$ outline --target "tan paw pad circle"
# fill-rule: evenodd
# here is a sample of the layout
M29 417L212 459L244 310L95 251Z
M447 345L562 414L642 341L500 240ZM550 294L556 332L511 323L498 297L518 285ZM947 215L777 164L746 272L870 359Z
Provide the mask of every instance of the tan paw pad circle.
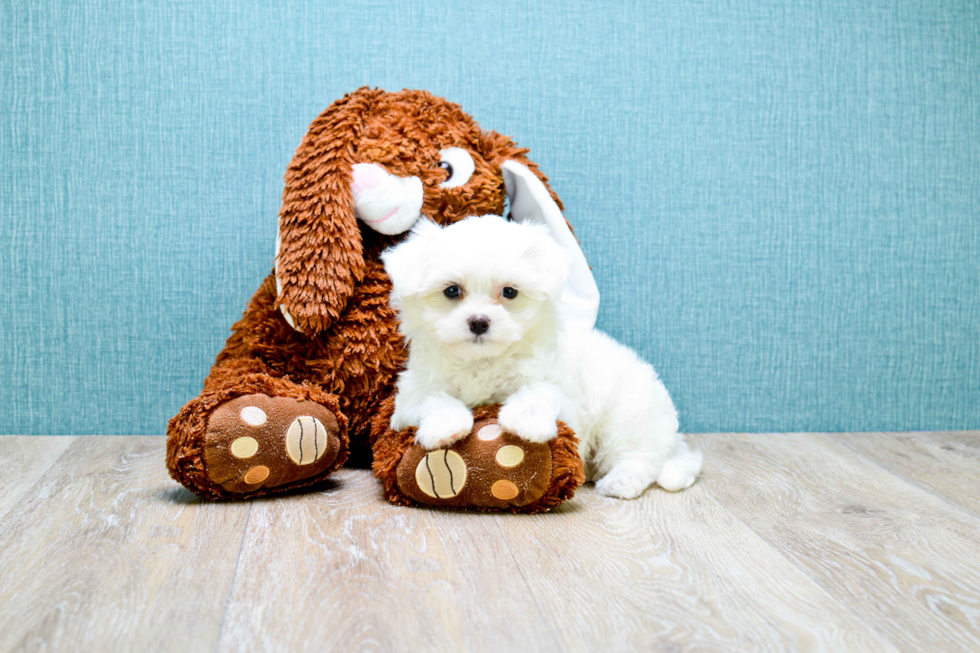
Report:
M429 497L442 499L457 496L462 490L465 485L467 476L467 467L461 456L455 451L441 449L429 452L423 457L416 468L415 478L419 489Z
M502 428L497 424L488 424L480 429L477 433L477 437L481 440L486 441L491 441L499 437L502 433Z
M269 477L270 471L268 467L262 465L251 468L244 476L244 480L246 484L253 485L261 483Z
M518 495L519 491L517 487L513 482L506 480L498 480L491 486L491 494L497 499L506 501L514 498Z
M267 420L267 415L265 411L256 406L247 406L241 409L240 416L243 421L252 426L262 426Z
M286 434L286 450L292 461L298 465L309 465L320 459L327 450L328 438L327 430L317 418L310 416L299 416L292 422Z
M498 450L496 454L496 461L501 467L510 468L518 466L525 459L525 453L522 448L514 445L505 445Z
M230 447L232 455L240 459L245 459L253 456L258 452L259 444L255 438L247 437L240 437L233 441Z

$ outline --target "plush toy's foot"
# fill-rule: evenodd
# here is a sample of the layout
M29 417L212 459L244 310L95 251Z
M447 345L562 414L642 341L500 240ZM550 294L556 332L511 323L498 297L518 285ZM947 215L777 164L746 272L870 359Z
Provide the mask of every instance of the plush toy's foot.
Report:
M253 393L229 398L204 395L193 401L172 421L168 441L168 467L172 476L191 490L209 498L234 499L248 498L286 491L319 482L343 463L347 453L347 439L341 432L343 418L320 403L309 399Z
M388 431L386 427L390 415L385 409L391 407L386 404L375 424L374 467L376 475L383 481L387 498L397 504L485 510L507 510L517 512L539 512L549 510L571 497L584 478L582 462L577 452L577 440L571 430L559 422L559 436L546 443L531 443L511 433L504 432L497 422L498 405L478 409L474 415L474 427L471 434L449 447L428 451L414 443L414 428L399 432Z
M242 494L293 483L327 471L337 459L340 449L338 421L330 411L316 403L284 397L270 397L260 393L234 399L219 406L210 417L204 443L204 459L210 480L227 491Z

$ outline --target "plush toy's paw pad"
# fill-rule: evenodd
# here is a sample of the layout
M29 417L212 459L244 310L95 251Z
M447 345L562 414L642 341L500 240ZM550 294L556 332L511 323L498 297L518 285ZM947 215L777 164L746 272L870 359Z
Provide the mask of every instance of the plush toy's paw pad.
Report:
M208 477L227 491L245 494L259 489L278 486L308 478L329 470L340 454L339 423L331 411L314 402L255 394L236 398L221 405L210 416L206 433L204 455Z
M464 489L467 477L467 467L461 456L455 451L442 449L426 453L415 469L415 481L419 489L429 497L439 499L455 497Z
M551 451L547 444L529 442L503 429L494 418L477 421L470 434L450 447L429 452L415 444L405 454L397 467L397 478L400 491L420 504L449 507L504 508L525 506L541 498L548 489L551 479Z

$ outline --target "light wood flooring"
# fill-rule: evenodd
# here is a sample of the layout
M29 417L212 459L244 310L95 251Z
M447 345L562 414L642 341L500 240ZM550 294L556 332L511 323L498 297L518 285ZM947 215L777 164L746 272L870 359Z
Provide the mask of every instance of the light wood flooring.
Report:
M705 475L692 489L673 495L655 488L634 502L607 499L588 486L556 513L534 516L469 514L389 506L370 471L343 469L324 491L244 503L203 503L170 480L164 468L163 437L0 437L0 651L477 651L980 651L980 431L904 434L721 434L690 437L705 452Z

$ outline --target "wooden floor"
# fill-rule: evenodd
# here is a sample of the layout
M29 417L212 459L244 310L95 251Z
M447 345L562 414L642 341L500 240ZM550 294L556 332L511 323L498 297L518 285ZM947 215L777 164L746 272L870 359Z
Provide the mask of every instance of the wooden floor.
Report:
M468 514L394 507L382 501L377 481L365 470L341 470L326 491L247 503L204 504L166 477L163 437L0 437L0 651L428 651L685 650L980 651L980 432L957 433L704 435L691 438L706 454L705 476L693 488L676 495L653 489L635 501L599 497L589 485L556 513L534 516Z

